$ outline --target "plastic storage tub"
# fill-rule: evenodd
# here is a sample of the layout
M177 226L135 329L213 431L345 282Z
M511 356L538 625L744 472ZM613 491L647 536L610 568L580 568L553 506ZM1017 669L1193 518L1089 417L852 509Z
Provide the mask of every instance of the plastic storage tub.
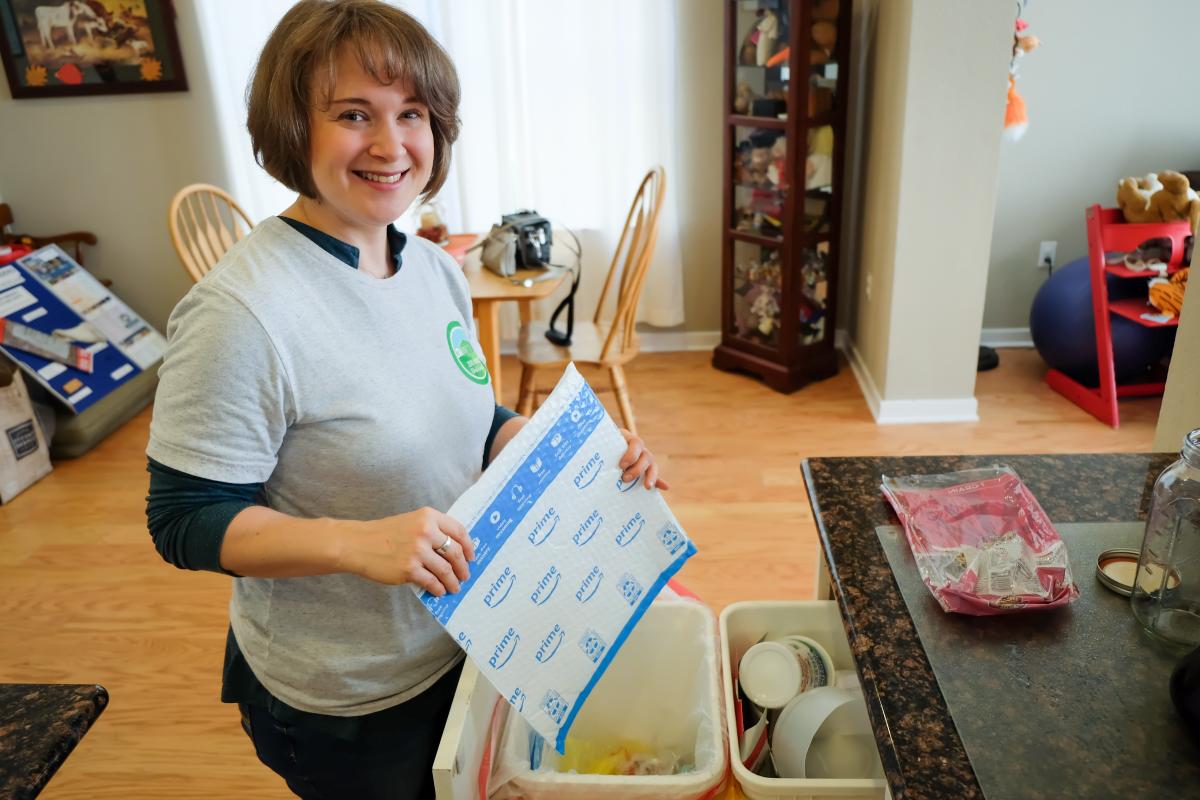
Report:
M742 655L750 646L763 639L798 633L816 640L831 656L835 670L851 670L855 668L836 603L832 601L779 601L775 602L738 602L726 607L720 617L721 651L723 675L730 676L724 690L728 751L733 774L749 800L785 799L790 800L879 800L888 796L881 763L877 761L874 775L856 779L789 779L760 777L746 768L740 758L734 704L736 693L731 677Z
M438 800L471 800L507 781L510 790L500 794L536 800L650 800L654 798L695 799L723 796L728 753L716 619L711 610L697 601L655 601L629 637L594 690L571 729L571 737L584 740L632 739L684 754L696 769L685 774L633 776L567 774L529 768L529 726L504 703L497 707L498 694L469 666L464 672L434 764L434 775ZM497 718L494 728L499 734L493 757L488 730L496 707L504 719ZM480 765L489 776L487 789L479 779ZM553 746L545 744L548 756Z

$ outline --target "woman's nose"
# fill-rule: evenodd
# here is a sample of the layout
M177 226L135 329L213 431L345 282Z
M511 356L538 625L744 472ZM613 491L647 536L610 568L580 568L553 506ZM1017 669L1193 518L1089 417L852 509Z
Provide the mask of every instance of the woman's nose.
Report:
M394 160L406 151L404 140L405 134L402 128L396 125L389 124L377 128L369 149L369 155L383 160L390 161Z

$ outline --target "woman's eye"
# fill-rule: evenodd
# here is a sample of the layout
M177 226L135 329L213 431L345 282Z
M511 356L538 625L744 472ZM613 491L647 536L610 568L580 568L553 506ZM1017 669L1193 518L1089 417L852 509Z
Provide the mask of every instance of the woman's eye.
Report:
M416 109L410 109L402 113L402 115L405 119L414 120L418 120L422 118L423 114L420 110Z
M339 118L340 119L355 122L366 121L366 116L361 111L351 110L343 113Z

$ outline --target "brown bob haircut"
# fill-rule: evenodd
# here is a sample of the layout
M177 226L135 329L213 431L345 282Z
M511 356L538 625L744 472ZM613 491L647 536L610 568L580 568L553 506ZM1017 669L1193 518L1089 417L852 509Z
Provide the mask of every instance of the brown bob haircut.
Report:
M247 95L247 125L257 163L284 185L306 197L316 199L319 195L311 174L309 125L312 108L328 108L336 83L336 59L344 47L355 54L364 71L385 86L396 81L410 89L415 99L428 108L434 143L434 161L431 176L422 193L427 198L434 195L446 181L452 146L459 133L460 84L451 58L415 18L401 10L378 0L301 0L286 13L271 34L259 58Z

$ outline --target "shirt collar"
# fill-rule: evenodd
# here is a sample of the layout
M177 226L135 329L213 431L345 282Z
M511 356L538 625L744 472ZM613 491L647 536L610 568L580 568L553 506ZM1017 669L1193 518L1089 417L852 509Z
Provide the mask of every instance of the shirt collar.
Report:
M278 217L322 249L342 262L354 269L358 268L360 252L358 248L300 221L284 216ZM396 271L400 270L402 263L402 251L406 244L407 238L405 234L397 230L393 224L388 224L386 231L388 246L394 262Z

